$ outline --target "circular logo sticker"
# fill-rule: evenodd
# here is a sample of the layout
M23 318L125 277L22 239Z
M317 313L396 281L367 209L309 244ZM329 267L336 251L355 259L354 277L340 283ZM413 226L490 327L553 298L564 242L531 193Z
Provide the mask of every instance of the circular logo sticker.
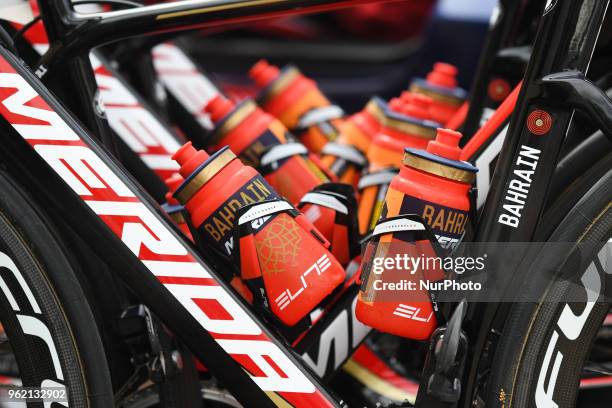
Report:
M534 110L528 115L527 120L527 127L530 132L536 135L543 135L549 132L552 126L552 119L551 115L546 112L542 110Z
M509 83L503 79L499 78L495 78L489 83L488 90L488 94L490 98L494 101L499 102L503 101L511 92L511 88Z

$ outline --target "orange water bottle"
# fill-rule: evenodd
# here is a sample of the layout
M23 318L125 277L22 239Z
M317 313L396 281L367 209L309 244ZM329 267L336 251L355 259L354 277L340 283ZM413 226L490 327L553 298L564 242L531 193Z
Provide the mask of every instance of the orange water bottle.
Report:
M358 213L360 234L365 234L373 228L380 214L389 183L400 167L404 149L408 147L425 148L430 140L435 139L436 129L441 125L431 120L431 99L425 96L414 94L407 101L396 98L390 101L389 106L385 113L383 126L370 145L367 156L369 163L368 169L360 180L358 186L360 197Z
M429 96L432 100L431 118L436 121L444 125L448 122L461 107L467 98L467 92L457 85L457 68L453 65L442 62L436 62L432 70L425 79L421 78L414 78L410 84L410 91Z
M210 156L204 151L197 151L188 142L172 156L181 166L179 172L186 179L173 195L187 210L203 244L202 251L214 250L234 265L241 280L248 287L253 299L253 305L288 327L307 320L310 312L344 281L345 273L343 268L328 250L329 244L310 222L287 201L280 199L278 195L256 170L243 164L226 146Z
M356 187L362 170L367 164L367 160L365 156L372 139L380 129L383 120L386 107L386 102L380 98L374 96L368 103L363 110L352 115L343 122L340 127L341 132L336 142L328 142L321 151L321 163L337 177L339 182L350 184Z
M315 187L329 180L322 170L308 157L308 151L302 144L292 141L285 126L272 116L262 111L252 100L245 100L237 105L219 94L209 102L205 108L216 126L209 137L209 150L216 151L225 146L229 146L232 151L236 153L243 163L255 167L279 194L295 204L309 191Z
M341 122L344 114L341 108L332 104L320 90L314 81L306 77L294 66L287 66L281 70L264 60L260 60L249 70L249 75L261 90L258 96L257 101L262 108L277 118L293 133L298 136L301 142L312 152L319 153L329 141L335 141L339 135Z
M445 276L439 263L426 261L430 259L439 259L432 243L435 239L446 248L453 248L461 240L470 212L470 191L477 169L470 164L459 160L461 149L457 146L462 134L448 129L438 129L436 140L429 143L426 150L407 148L399 174L392 179L381 216L372 233L373 238L366 246L362 266L362 285L356 308L356 316L362 322L382 331L417 340L427 340L437 326L436 307L426 283L438 281ZM421 259L419 266L397 263L393 259Z
M420 78L416 78L412 80L410 87L411 92L423 94L429 96L432 100L431 118L435 121L445 125L451 120L456 112L460 109L467 97L467 92L458 86L456 77L457 75L457 68L450 64L438 62L433 65L433 70L427 75L425 79Z
M469 218L472 203L470 194L477 170L472 164L460 160L461 150L458 146L461 133L448 129L438 129L436 140L429 142L426 150L407 148L399 174L392 181L388 190L381 217L391 217L402 214L417 214L427 223L443 248L452 249L460 242Z

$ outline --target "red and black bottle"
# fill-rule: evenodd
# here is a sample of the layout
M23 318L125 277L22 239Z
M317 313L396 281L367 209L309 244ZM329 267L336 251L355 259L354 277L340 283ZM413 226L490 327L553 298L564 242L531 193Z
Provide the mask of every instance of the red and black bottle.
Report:
M252 100L246 100L236 105L231 101L222 96L218 95L209 102L205 109L209 114L215 126L209 137L208 147L209 151L216 151L225 146L229 146L232 152L236 153L243 163L255 167L274 188L280 195L295 204L309 191L315 187L329 180L324 172L310 159L308 151L303 145L292 140L285 126L275 118L261 110Z
M360 321L381 331L417 340L424 340L429 338L437 326L436 312L437 308L423 282L437 282L445 276L440 263L424 261L428 259L440 259L434 245L436 240L446 248L453 248L462 237L470 212L470 191L477 169L470 164L459 160L461 151L458 146L462 134L448 129L438 129L437 138L429 143L426 150L407 148L400 173L393 178L387 194L381 216L372 233L373 238L366 246L362 266L362 284L356 307L356 316ZM405 257L422 260L421 266L397 263L392 260Z
M372 140L381 128L387 103L379 97L373 97L363 110L352 115L340 125L340 135L336 141L327 143L321 151L321 163L336 176L339 182L350 184L356 187L362 170L367 166L366 154Z
M445 126L453 117L457 111L461 108L467 97L467 92L458 86L457 79L457 68L450 64L439 62L434 64L433 69L424 79L420 78L413 79L410 86L410 91L414 93L424 94L432 99L431 117L435 121L440 123Z
M173 157L181 166L179 172L186 179L173 195L190 213L192 222L204 245L201 250L213 249L236 267L242 282L248 287L253 298L253 304L268 312L283 325L292 326L308 318L309 313L339 285L343 282L345 275L343 268L328 250L329 244L310 222L287 201L283 200L255 169L242 163L227 146L210 156L205 151L197 151L189 142L177 151Z
M405 147L425 148L429 142L435 138L436 130L440 124L431 120L431 99L423 95L413 94L409 97L395 98L389 102L388 108L385 112L383 126L373 139L368 149L367 156L369 164L367 170L361 178L358 184L360 194L359 205L359 229L361 234L365 234L373 228L379 217L389 183L401 165L403 155Z
M302 143L312 152L319 153L328 142L334 141L338 138L343 115L342 109L330 102L320 90L314 81L306 77L294 66L287 66L281 70L264 60L260 60L249 70L249 75L261 90L257 98L259 105L266 111L278 118L293 134L297 135Z

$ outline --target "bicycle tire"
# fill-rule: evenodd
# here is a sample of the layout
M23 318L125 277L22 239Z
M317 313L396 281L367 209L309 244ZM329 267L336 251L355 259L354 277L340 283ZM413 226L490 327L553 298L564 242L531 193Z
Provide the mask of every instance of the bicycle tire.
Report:
M598 244L598 249L592 253L587 266L577 271L573 269L576 265L571 254L553 281L529 282L524 290L531 290L540 296L537 302L515 303L510 310L494 356L486 394L486 406L508 407L574 407L577 399L581 372L597 333L611 305L607 300L595 302L583 322L577 335L566 336L567 324L560 324L560 316L567 307L575 315L580 316L588 310L585 303L581 306L579 302L563 302L573 290L586 289L578 283L593 265L602 280L612 271L603 271L601 267L610 269L612 264L595 264L595 257L601 257L601 253L609 250L609 244L605 244L612 235L612 172L609 168L599 180L591 181L591 187L568 213L550 237L550 242L569 242ZM567 278L575 285L568 285Z
M0 170L0 266L0 318L8 338L19 369L19 376L24 387L65 386L69 407L113 407L113 396L109 372L103 346L91 310L55 231L46 219L40 208L22 188L5 173ZM41 401L28 406L43 406ZM52 406L64 406L60 403Z

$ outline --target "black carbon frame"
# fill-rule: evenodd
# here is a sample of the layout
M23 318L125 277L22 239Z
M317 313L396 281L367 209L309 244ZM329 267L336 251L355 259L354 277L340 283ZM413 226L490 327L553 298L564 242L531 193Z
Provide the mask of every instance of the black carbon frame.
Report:
M62 66L70 59L96 47L123 39L214 26L243 23L272 17L313 12L319 12L366 3L392 1L398 0L198 0L178 1L117 11L82 15L75 12L69 0L39 0L39 6L43 15L51 24L44 23L52 29L48 31L52 46L42 59L40 65L44 67L44 71L51 72L58 66ZM53 43L54 38L61 40Z
M510 120L508 132L500 154L489 192L474 240L481 243L481 253L487 253L487 243L500 242L528 242L532 240L542 216L552 178L559 158L559 154L572 119L576 106L560 105L556 96L551 94L544 84L544 78L563 71L576 70L586 75L608 7L608 0L551 0L548 4L541 19L532 54L515 110ZM473 303L469 305L464 327L470 340L463 394L461 406L473 407L471 398L477 386L482 356L490 335L493 322L502 305L497 303ZM516 228L498 222L503 210L504 201L522 145L539 149L541 152L519 223ZM532 134L527 125L528 115L535 110L541 110L550 114L552 121L549 131L542 135ZM503 268L517 272L507 279L522 279L521 272L528 269L522 264L524 254L514 254L512 266L505 262ZM498 260L490 259L489 268L501 267ZM608 119L612 119L612 110L607 110Z
M495 64L499 57L499 53L506 47L515 46L514 40L522 34L528 27L524 20L532 21L534 10L538 13L543 9L544 0L500 0L494 13L473 79L469 97L469 108L461 130L463 134L462 145L468 142L479 129L487 98L489 84L495 71Z

